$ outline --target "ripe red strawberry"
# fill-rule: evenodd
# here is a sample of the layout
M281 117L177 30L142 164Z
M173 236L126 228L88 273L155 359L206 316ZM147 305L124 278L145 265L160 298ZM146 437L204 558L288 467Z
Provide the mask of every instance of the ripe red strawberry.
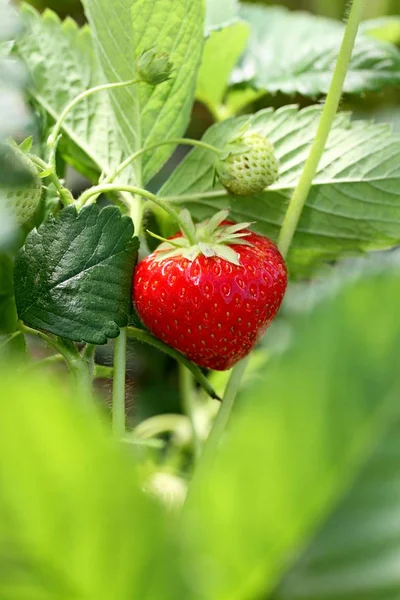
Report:
M156 336L183 353L200 366L216 370L227 370L248 354L275 316L281 304L287 284L287 273L284 261L274 243L267 238L245 229L250 223L236 224L222 220L228 215L224 210L208 222L196 226L197 246L190 245L187 239L181 235L171 238L139 264L134 275L133 297L139 316L146 327Z

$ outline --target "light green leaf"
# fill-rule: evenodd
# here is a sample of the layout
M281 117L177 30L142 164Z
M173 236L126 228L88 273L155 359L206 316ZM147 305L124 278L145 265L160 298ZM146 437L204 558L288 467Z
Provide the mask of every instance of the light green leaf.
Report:
M241 391L230 425L219 447L195 477L184 512L185 538L182 559L192 574L196 598L211 600L241 600L249 598L267 598L289 563L311 538L344 493L400 413L397 390L400 383L398 360L400 349L400 326L397 315L400 298L400 280L397 265L389 271L349 282L341 289L320 301L310 315L305 312L286 323L289 346L284 353L259 366L258 376ZM324 594L314 596L319 600L333 598L328 584ZM353 523L350 519L346 525L350 539ZM337 589L342 583L339 571L335 584ZM368 526L368 520L359 516L359 523ZM353 595L345 598L363 598L369 595ZM315 598L304 593L303 599Z
M360 31L382 41L394 44L400 44L400 16L385 16L387 17L382 17L365 21L360 26Z
M344 32L344 26L341 22L311 15L304 12L291 12L282 7L269 7L246 4L241 6L240 16L251 24L252 32L248 48L240 65L233 74L233 83L251 81L256 87L271 93L300 94L314 97L327 92L332 76L333 68ZM400 85L400 51L393 45L375 40L369 36L360 34L357 40L343 90L349 93L358 93L369 90L381 90L384 85Z
M299 558L295 565L284 578L276 593L271 597L275 600L352 600L360 598L367 600L398 600L400 593L400 576L398 566L398 560L400 549L400 537L398 525L400 517L400 427L398 422L391 428L371 457L362 473L311 545Z
M343 254L388 248L400 243L400 137L391 134L389 126L358 121L351 122L348 113L340 113L336 119L314 182L299 223L289 257L294 275L300 264L302 269L318 258L333 259ZM215 186L217 194L213 195L215 157L202 149L194 149L175 171L160 192L164 196L174 196L207 193L202 199L185 202L197 219L207 218L221 208L230 208L234 221L256 221L253 229L276 240L293 189L297 183L318 125L321 107L313 106L300 111L292 105L275 111L267 109L255 114L249 125L259 128L273 143L280 165L280 179L262 194L252 197L232 197L225 195L219 183ZM223 148L228 139L247 121L248 117L241 117L215 125L203 136L207 142Z
M239 9L239 4L238 0L206 0L206 34L209 34L211 30L221 29L231 24L237 17Z
M128 80L135 77L135 59L145 50L155 46L157 52L168 52L174 71L171 79L154 88L144 83L111 92L120 137L127 152L132 153L144 146L183 134L188 123L193 102L198 68L200 63L203 44L203 0L135 0L85 0L84 4L92 30L98 54L107 80L111 82ZM173 146L165 146L145 155L133 165L137 184L144 184L156 173L173 151Z
M246 45L249 34L249 25L242 21L237 21L222 29L211 32L205 43L202 61L197 83L196 98L205 104L213 114L217 114L227 88L228 82L233 68L236 64Z
M67 104L80 93L104 81L94 53L89 28L85 27L80 30L72 19L68 19L62 23L53 11L46 10L42 16L27 4L22 6L22 15L25 25L25 31L18 41L17 51L27 65L33 80L32 95L53 121L57 119ZM74 145L84 157L73 162L74 166L87 173L88 169L81 164L88 161L94 172L109 174L123 160L124 155L118 143L113 112L106 92L100 92L89 97L74 108L64 122L63 130L72 142L59 146L67 159L69 154L76 155Z
M0 373L0 556L0 597L12 600L39 600L83 598L97 600L144 598L161 600L182 597L175 584L174 563L168 557L165 522L161 511L141 491L131 450L127 455L113 442L100 421L95 408L65 383L37 377L30 372L28 377L9 364Z

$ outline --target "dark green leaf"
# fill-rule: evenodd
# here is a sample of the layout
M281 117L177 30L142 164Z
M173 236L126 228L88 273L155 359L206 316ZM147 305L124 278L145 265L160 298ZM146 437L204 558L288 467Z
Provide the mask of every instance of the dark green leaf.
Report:
M185 534L184 559L192 574L196 597L209 600L267 598L291 560L312 538L386 434L400 417L398 356L400 351L400 322L397 316L400 299L399 261L392 267L377 273L372 272L355 281L351 278L344 284L333 281L329 293L321 294L318 287L314 292L314 310L309 314L305 309L285 324L286 350L258 367L256 377L241 390L229 428L219 446L195 476L185 508ZM341 530L331 527L331 546L345 560L352 547L359 546L360 553L369 549L370 513L362 513L362 497L357 506L341 524ZM360 565L350 561L348 570L332 567L322 587L307 586L307 569L299 580L293 579L288 597L317 600L343 599L334 592L347 586L344 577L358 577L351 569ZM360 579L361 589L354 588L342 597L347 600L398 597L373 595ZM376 502L391 492L380 487L376 472L368 491ZM392 563L384 563L386 549L376 546L372 556L390 572ZM315 583L318 584L318 570L324 569L324 558L319 551L320 547L313 552L315 564ZM364 580L374 577L365 563ZM338 539L342 531L347 537L343 543ZM398 498L398 490L393 489L393 501ZM394 467L397 463L388 461L387 468Z
M127 324L131 305L131 284L134 265L137 256L138 240L133 237L133 225L130 217L122 216L117 207L107 207L101 211L95 204L83 208L78 214L74 206L67 207L54 219L50 217L45 223L28 235L24 248L18 254L15 266L15 291L18 314L21 319L32 327L49 331L57 335L76 341L83 341L96 344L105 344L108 338L116 338L119 333L119 328Z
M250 81L258 88L271 93L280 92L288 94L300 94L314 97L327 92L332 76L332 71L344 32L344 25L338 21L315 16L304 12L291 12L282 7L269 7L245 4L240 8L240 16L252 25L252 33L247 50L240 65L235 71L233 77L234 82ZM359 34L344 85L344 91L350 93L358 93L369 90L381 90L384 85L400 85L400 51L393 45L379 41L368 35Z

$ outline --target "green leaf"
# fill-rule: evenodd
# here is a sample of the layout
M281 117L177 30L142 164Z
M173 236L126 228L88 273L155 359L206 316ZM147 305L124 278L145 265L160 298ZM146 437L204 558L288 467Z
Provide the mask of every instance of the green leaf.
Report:
M66 207L55 219L50 217L45 223L28 235L24 248L18 254L15 266L15 294L19 318L34 328L46 330L60 336L79 342L105 344L108 338L118 337L120 327L127 325L131 307L131 295L132 275L138 247L138 239L133 237L133 225L130 217L122 216L117 207L107 207L100 211L97 205L89 205L77 213L75 206Z
M207 35L213 30L218 30L230 25L237 17L239 9L239 4L238 0L206 0L206 26L205 30Z
M365 21L360 26L360 31L382 41L398 45L400 42L400 16L385 16L387 17L382 17Z
M212 31L206 40L203 55L202 62L197 83L196 98L205 104L213 114L218 114L218 109L222 103L228 84L229 79L233 68L236 64L246 45L249 34L249 27L244 21L238 21L220 30Z
M348 113L340 113L336 119L314 182L299 223L289 257L292 264L292 274L320 259L334 259L342 254L389 248L400 243L400 137L391 134L389 126L359 121L351 122ZM211 216L216 210L227 207L231 209L231 217L236 221L255 221L254 230L276 240L293 190L298 181L319 121L321 107L313 106L300 111L294 106L288 106L276 111L269 109L261 111L252 117L250 124L264 133L273 144L280 163L280 178L273 186L261 194L250 198L222 196L220 183L216 186L217 195L185 203L198 220ZM162 189L159 195L168 196L208 192L212 195L214 180L214 156L202 149L195 149L186 157ZM204 135L204 140L221 148L248 120L247 116L216 124Z
M400 548L400 538L398 529L400 500L399 474L400 468L400 427L398 423L393 425L371 457L362 473L311 545L289 572L273 596L274 600L352 600L356 598L367 600L397 600L400 592L399 571L397 567Z
M97 600L144 598L163 600L182 597L175 583L173 554L166 539L166 524L162 511L141 492L132 452L126 454L109 437L94 408L84 403L88 401L61 382L37 377L30 372L29 377L9 363L0 373L0 533L0 597L12 600L39 600L83 598Z
M41 15L30 6L23 4L21 13L25 27L24 34L18 39L17 51L27 66L33 81L31 93L36 101L55 122L67 104L82 92L103 82L101 71L94 53L90 32L87 26L80 29L71 18L61 22L57 15L48 9ZM60 148L64 156L76 155L76 146L83 156L73 163L78 170L88 173L85 163L89 162L92 166L91 176L96 176L92 169L108 174L118 166L125 156L119 146L115 130L115 122L112 109L106 92L101 92L91 96L73 108L64 123L63 131L68 137L68 143L63 143ZM127 173L123 173L122 181L127 181Z
M233 74L233 82L251 81L256 88L272 93L281 92L292 95L298 93L307 96L315 97L327 92L332 76L332 68L337 57L345 26L338 21L315 16L304 12L291 12L282 7L268 7L246 4L241 7L240 16L251 24L252 32L248 48L240 65ZM393 45L376 40L367 35L359 34L344 85L344 91L348 93L358 93L369 90L381 90L384 85L398 85L400 81L400 51Z
M193 584L200 598L211 600L241 600L245 598L267 598L289 563L312 537L358 474L378 443L400 415L397 390L400 384L398 357L400 350L400 324L397 316L400 299L400 281L397 261L395 268L348 283L319 301L310 315L304 311L286 323L286 352L259 366L257 377L240 393L230 426L219 447L194 478L184 511L185 538L182 552L186 565L195 578ZM305 595L301 598L324 600L332 597L328 581L325 595ZM360 527L368 527L368 516L358 514ZM336 588L341 585L343 572L333 581ZM346 525L351 538L352 523L349 519ZM345 599L370 597L356 594ZM344 553L349 547L340 545ZM298 588L292 587L295 596Z
M156 87L152 87L144 83L111 92L119 133L125 149L130 154L147 145L183 134L188 124L194 97L197 72L200 62L203 43L203 0L135 0L113 0L85 0L84 4L106 79L111 82L128 80L135 77L135 60L143 51L155 46L157 52L168 53L174 69L172 78ZM134 163L136 182L140 185L146 183L159 169L173 151L173 146L165 146L143 156Z

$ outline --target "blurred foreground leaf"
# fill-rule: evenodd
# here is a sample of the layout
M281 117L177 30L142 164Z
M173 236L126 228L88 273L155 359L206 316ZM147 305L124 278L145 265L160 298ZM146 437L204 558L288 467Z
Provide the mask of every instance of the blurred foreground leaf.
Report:
M69 599L76 598L98 600L145 598L151 600L160 600L179 597L165 539L165 523L161 512L139 490L134 463L106 434L95 411L85 405L85 399L67 394L57 382L45 381L30 374L29 378L22 377L9 364L0 374L0 597L9 600Z
M336 505L400 415L398 396L400 377L398 358L400 350L400 324L397 316L400 299L400 280L397 264L395 269L369 275L357 282L349 282L339 291L320 302L311 314L303 314L295 319L290 331L292 343L284 354L259 367L259 375L240 394L236 411L217 454L209 459L194 481L184 513L185 542L182 560L195 574L192 581L193 597L210 600L243 600L271 592L289 563L311 538L333 511ZM302 579L305 591L301 598L340 598L331 594L328 578L321 594L313 594L316 588L306 588L307 574ZM346 526L351 545L362 526L361 513L358 521L348 520ZM375 501L385 497L385 489L376 490ZM295 579L289 597L296 598L297 588ZM345 585L340 579L343 572L338 571L337 590ZM369 598L367 593L343 598ZM369 563L365 562L364 577L368 578ZM382 569L390 569L390 563L382 562Z

